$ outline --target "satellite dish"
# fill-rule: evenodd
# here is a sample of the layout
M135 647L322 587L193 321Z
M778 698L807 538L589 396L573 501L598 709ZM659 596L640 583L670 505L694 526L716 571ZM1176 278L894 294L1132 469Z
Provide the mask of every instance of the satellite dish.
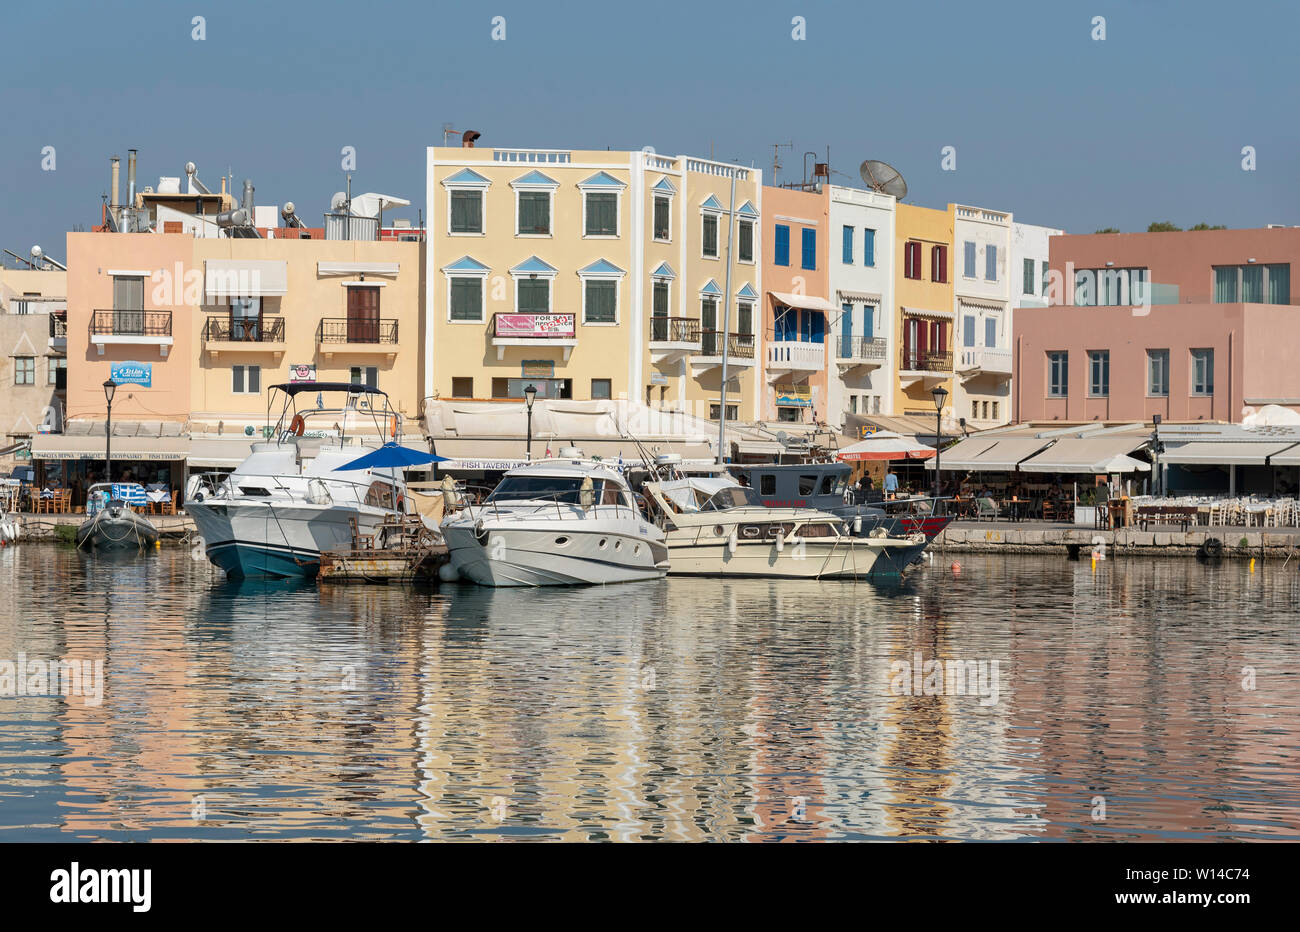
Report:
M860 164L860 176L870 189L893 196L901 201L907 194L907 185L901 174L887 163L879 160L868 159Z
M782 430L778 430L775 435L777 441L783 445L786 445L789 438L787 433Z
M34 245L31 247L30 254L33 259L39 260L43 255L43 249L38 245Z
M336 212L345 208L348 201L347 194L341 191L335 193L331 199L331 209Z

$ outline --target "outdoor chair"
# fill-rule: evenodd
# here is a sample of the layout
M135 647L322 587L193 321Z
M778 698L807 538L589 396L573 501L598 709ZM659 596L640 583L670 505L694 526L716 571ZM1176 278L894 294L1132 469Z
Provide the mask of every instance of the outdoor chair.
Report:
M1000 515L1000 511L995 501L990 498L980 498L976 500L976 518L983 519L996 520Z

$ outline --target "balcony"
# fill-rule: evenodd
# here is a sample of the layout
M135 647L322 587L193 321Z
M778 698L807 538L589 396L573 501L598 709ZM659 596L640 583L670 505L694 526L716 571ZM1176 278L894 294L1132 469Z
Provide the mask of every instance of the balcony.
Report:
M52 351L60 353L66 353L67 333L67 325L66 316L54 313L49 313L49 331L48 348Z
M493 315L492 344L497 350L497 360L503 360L506 348L512 346L527 346L557 348L563 350L563 359L567 362L577 342L575 329L576 315L571 313L498 313Z
M919 382L923 383L927 388L940 383L952 375L953 356L951 351L939 351L904 349L900 355L900 364L899 379L904 388Z
M825 344L820 342L807 342L791 340L771 340L766 345L766 372L768 380L772 381L785 376L823 371L825 367Z
M701 327L699 319L678 317L652 317L650 323L650 336L649 347L653 364L658 364L675 362L690 355L700 353L702 345Z
M277 360L285 350L285 321L283 317L244 318L223 315L207 317L203 333L203 347L212 359L224 352L255 353L271 353Z
M1000 380L1010 379L1012 374L1012 353L1008 350L987 348L968 348L960 351L956 372L964 378L974 378L980 376L992 376Z
M327 360L336 355L359 355L384 356L390 364L398 353L398 320L392 319L366 318L357 317L353 318L321 318L317 333L318 352Z
M726 340L728 368L752 368L755 364L755 337L751 334L727 334L721 331L703 328L700 332L700 347L691 355L691 364L694 375L698 376L713 369L721 368L723 340Z
M887 339L882 337L842 336L835 341L837 367L843 373L859 368L872 370L883 366L887 358Z
M167 310L103 310L92 310L89 323L89 342L96 347L98 354L103 355L105 345L147 345L158 346L161 356L166 357L173 343L172 330L173 311Z

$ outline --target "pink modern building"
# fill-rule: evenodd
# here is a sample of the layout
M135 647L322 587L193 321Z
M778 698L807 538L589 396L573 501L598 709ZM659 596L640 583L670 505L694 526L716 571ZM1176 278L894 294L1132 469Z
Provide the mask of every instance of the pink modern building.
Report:
M1300 261L1300 227L1237 230L1055 236L1050 239L1048 307L1017 307L1013 320L1013 416L1016 421L1150 420L1156 413L1168 421L1240 421L1246 409L1274 403L1300 411L1300 310L1291 287L1291 265Z

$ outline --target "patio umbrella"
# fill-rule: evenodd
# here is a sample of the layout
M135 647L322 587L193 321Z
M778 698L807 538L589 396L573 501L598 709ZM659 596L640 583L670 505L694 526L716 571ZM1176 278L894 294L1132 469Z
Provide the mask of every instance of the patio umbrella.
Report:
M935 448L922 444L913 437L906 437L891 431L880 431L839 451L835 458L841 461L883 461L907 458L918 459L928 459L936 454Z
M1146 462L1124 454L1117 454L1108 460L1098 463L1094 470L1096 474L1124 474L1132 472L1141 472L1150 471L1151 465Z
M389 468L401 468L438 462L446 462L448 458L438 456L431 453L417 450L392 442L387 442L379 448L364 455L337 468L337 471Z

